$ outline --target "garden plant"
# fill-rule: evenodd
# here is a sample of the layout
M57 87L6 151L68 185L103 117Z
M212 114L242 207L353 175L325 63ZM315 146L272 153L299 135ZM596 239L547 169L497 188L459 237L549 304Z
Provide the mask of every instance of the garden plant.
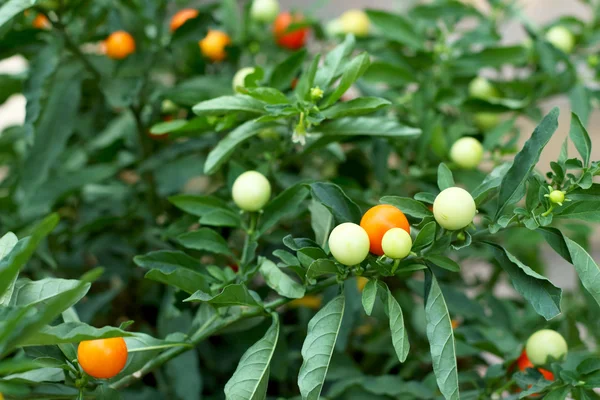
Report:
M330 20L317 20L314 8L288 9L276 0L190 2L159 0L3 0L0 4L0 59L22 56L29 65L23 73L0 75L0 103L19 93L27 100L25 122L0 132L0 399L369 400L543 398L549 400L600 399L600 268L591 255L592 237L600 220L600 163L593 159L589 120L600 99L600 0L579 1L590 11L586 21L568 15L541 27L527 18L517 0L488 0L481 9L467 1L433 0L401 11L349 10ZM559 108L551 106L558 95L569 98L568 138L548 166L538 160L559 125ZM579 276L575 290L564 291L547 277L553 252ZM522 28L528 39L508 46L500 33L507 22ZM524 120L533 123L535 130L522 129Z

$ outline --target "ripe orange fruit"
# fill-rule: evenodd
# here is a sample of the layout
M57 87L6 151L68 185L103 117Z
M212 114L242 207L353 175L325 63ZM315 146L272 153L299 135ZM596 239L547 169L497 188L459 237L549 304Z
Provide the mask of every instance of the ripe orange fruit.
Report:
M37 29L48 29L52 26L50 22L46 16L42 14L38 14L35 18L32 23L32 26Z
M124 59L134 52L136 48L135 40L130 34L124 31L115 31L106 39L105 44L106 55L110 58L118 60Z
M303 16L300 14L293 15L288 12L283 12L278 15L274 22L273 31L276 41L280 46L292 50L296 50L301 48L304 46L308 32L308 28L301 28L288 32L288 27L294 23L298 23L304 20Z
M199 42L199 46L203 55L208 58L212 61L216 62L221 61L225 59L227 55L225 49L231 42L230 37L224 32L217 30L209 30L205 38Z
M321 296L315 295L307 295L302 298L293 300L289 303L290 307L295 308L306 307L314 310L318 310L321 306L322 300Z
M533 364L527 355L526 350L523 350L520 356L517 360L517 366L520 371L524 371L529 368L535 368ZM554 375L552 372L542 368L538 368L538 371L542 374L544 378L550 381L554 381Z
M199 14L197 10L188 8L178 11L172 18L170 24L170 28L171 32L175 31L190 19L196 18Z
M370 252L376 255L380 256L384 254L382 247L382 238L387 231L393 228L401 228L410 234L410 226L406 217L399 209L391 205L377 205L368 210L363 216L361 220L360 225L368 234L370 241Z
M123 338L111 338L109 339L102 339L86 341L81 342L78 347L78 361L83 370L90 376L101 379L108 379L117 375L126 365L128 354L127 346Z

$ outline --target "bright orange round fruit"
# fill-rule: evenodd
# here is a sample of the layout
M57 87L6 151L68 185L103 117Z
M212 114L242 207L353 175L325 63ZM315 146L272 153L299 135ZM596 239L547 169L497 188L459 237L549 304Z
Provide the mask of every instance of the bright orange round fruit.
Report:
M384 254L382 247L382 239L386 232L393 228L401 228L410 234L410 226L406 217L402 211L391 205L377 205L368 210L363 216L361 220L360 225L368 234L370 241L370 252L376 255L380 256Z
M533 364L528 357L526 352L527 351L523 350L520 356L517 360L517 366L520 371L524 371L529 368L535 368ZM546 380L553 381L554 379L554 375L552 372L542 368L538 368L538 370L543 376Z
M212 61L221 61L225 59L227 55L225 48L231 43L230 37L224 32L217 30L209 30L207 34L204 39L199 42L199 46L203 55L208 58Z
M304 20L303 16L299 14L293 15L288 12L281 12L274 21L273 31L277 44L285 48L292 50L298 50L304 46L308 32L308 28L301 28L288 32L288 27L294 23L299 23Z
M52 26L50 22L46 16L42 14L38 14L35 18L32 23L32 26L37 29L48 29Z
M124 59L134 52L136 48L135 40L128 32L122 31L117 31L113 33L106 39L105 44L106 55L110 58L118 60Z
M170 24L170 28L171 32L175 31L190 19L196 18L199 14L197 10L191 8L187 8L179 11L172 17Z
M78 361L83 370L89 375L95 378L104 379L108 379L117 375L126 365L128 354L127 346L123 338L111 338L107 339L102 339L86 341L81 342L78 347Z

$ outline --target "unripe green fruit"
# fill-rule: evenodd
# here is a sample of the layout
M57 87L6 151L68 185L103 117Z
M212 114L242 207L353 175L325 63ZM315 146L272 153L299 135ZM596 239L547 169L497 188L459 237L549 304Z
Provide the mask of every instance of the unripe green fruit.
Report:
M549 195L549 200L553 203L557 204L562 203L565 201L565 193L559 190L553 190Z
M458 230L466 227L472 222L476 213L476 207L475 202L470 193L463 189L458 187L451 187L442 191L436 198L433 205L433 211L435 219L439 225L448 230Z
M486 112L480 112L475 114L473 118L476 126L482 131L487 131L492 129L497 126L500 122L500 118L498 114L494 113Z
M555 47L559 49L568 54L571 53L575 45L575 37L566 27L562 26L554 26L548 30L545 36L546 40L550 43Z
M459 166L466 169L471 169L477 167L481 161L483 156L483 146L477 139L470 137L463 137L456 141L452 146L450 152L450 157L453 162Z
M393 259L403 259L409 255L412 247L412 239L409 233L407 233L403 228L392 228L385 233L382 239L382 248L386 256Z
M268 203L271 193L271 187L269 182L265 176L256 171L247 171L240 175L235 181L232 188L232 196L235 203L241 210L252 212L262 209Z
M481 77L475 77L470 83L468 89L470 97L486 100L492 98L499 97L499 93L492 83L485 78Z
M536 366L542 366L550 362L549 357L559 360L566 356L568 350L568 346L564 338L558 332L548 329L544 329L536 332L528 338L526 345L526 352L531 362Z
M340 19L341 31L346 34L351 33L358 37L362 37L368 35L370 26L370 21L367 15L364 11L355 9L347 11L341 15Z
M341 35L343 34L343 30L341 22L342 21L338 18L339 19L334 19L328 22L325 27L325 30L328 36L332 37L336 36Z
M233 89L235 92L239 92L240 88L244 88L245 86L245 79L248 75L252 74L255 70L255 68L251 67L245 67L236 72L233 79L232 84Z
M161 113L166 114L170 114L174 113L179 110L179 106L171 100L167 99L166 99L162 101L161 106Z
M352 223L344 223L335 227L331 233L329 239L329 246L331 253L338 262L344 265L349 266L360 264L368 256L370 245L370 241L367 232L359 225Z
M279 12L280 5L277 0L254 0L251 6L250 13L251 16L254 20L267 23L274 21Z

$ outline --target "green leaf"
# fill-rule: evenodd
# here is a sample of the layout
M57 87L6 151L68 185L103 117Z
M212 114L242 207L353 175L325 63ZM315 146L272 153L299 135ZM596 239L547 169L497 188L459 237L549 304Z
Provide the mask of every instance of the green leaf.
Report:
M438 170L438 176L437 181L440 192L450 187L455 186L453 175L450 169L444 163L440 163Z
M232 255L227 243L217 232L209 228L202 228L192 232L187 232L178 236L177 241L187 248L198 250L202 250L217 254Z
M370 64L369 54L365 53L362 53L350 62L345 69L341 77L339 84L333 92L322 105L325 108L333 104L351 87L353 83L365 73Z
M270 78L270 86L279 90L284 90L291 87L292 81L297 75L301 68L308 51L303 49L292 54L286 59L275 67Z
M378 286L377 280L370 279L365 286L362 293L362 304L366 314L370 316L372 312L377 296L377 292Z
M453 68L460 71L460 73L465 75L475 74L483 67L499 67L506 64L520 64L527 61L528 53L524 46L497 47L489 47L477 52L469 53L464 54L457 58Z
M453 272L460 272L460 265L455 261L447 257L440 255L427 255L425 258L433 264L439 267L447 270Z
M346 117L322 123L317 129L319 132L326 136L367 136L390 137L415 137L421 134L421 129L409 127L401 124L395 119L384 117Z
M163 250L151 252L142 256L138 256L134 257L135 265L151 270L145 274L145 278L149 279L173 286L191 294L200 289L205 291L209 289L208 282L210 278L206 275L200 272L201 265L197 260L180 251L174 251Z
M377 97L361 97L345 102L340 102L320 112L326 119L334 119L342 117L368 114L388 106L392 103L387 100Z
M191 133L206 133L212 131L213 129L206 117L197 117L190 120L181 119L163 122L153 125L150 130L150 133L154 135L159 135L168 134L175 137L180 136L191 136Z
M363 80L372 83L385 83L393 87L404 85L416 81L416 75L409 70L402 66L381 61L373 61L370 66L363 76Z
M255 114L263 114L266 112L264 107L265 103L250 96L237 94L233 96L224 96L204 101L195 105L192 109L194 113L201 116L208 115L219 115L234 112L245 112Z
M294 280L280 269L271 261L263 257L262 261L259 261L260 265L260 272L263 276L268 286L274 290L280 295L284 297L297 299L305 296L305 288L299 283Z
M169 196L169 201L178 208L190 214L201 217L217 209L230 210L222 200L216 197L211 196L183 195Z
M330 233L333 228L334 220L333 214L329 210L329 209L319 202L313 199L309 206L311 217L311 226L315 234L315 240L321 248L326 249L328 244L328 238Z
M265 399L270 366L271 361L276 347L279 336L279 318L276 313L272 313L272 324L263 337L246 351L240 360L234 373L225 386L225 394L227 399L244 400L261 400Z
M569 136L573 142L577 150L581 156L585 167L589 166L591 154L591 149L592 145L590 137L581 120L577 114L572 113L572 117L571 122Z
M587 126L588 124L590 114L592 110L589 93L585 86L581 83L577 83L570 91L569 95L571 106L573 113L578 115L580 119L583 126Z
M347 62L347 59L351 54L355 44L355 39L353 35L350 34L345 37L344 41L328 53L325 58L323 66L319 67L317 70L314 84L324 90L330 86L335 80L335 79L341 75Z
M31 232L31 236L20 240L13 246L9 253L4 255L0 262L0 295L4 300L4 295L8 290L12 293L14 282L20 270L29 259L40 243L54 228L59 223L59 218L57 214L51 214L33 228ZM5 243L6 244L15 240L9 237ZM7 302L10 298L8 294Z
M567 237L559 229L546 227L537 229L544 237L550 246L561 256L568 262L572 264L577 272L579 278L584 286L600 307L600 268L589 254L577 243Z
M432 213L425 205L418 201L410 198L394 196L385 196L380 199L380 203L384 204L388 204L392 205L396 207L406 214L416 218L423 218L428 217L432 215Z
M226 137L221 140L213 150L209 153L204 166L205 173L209 175L215 173L221 166L225 162L229 159L235 150L240 144L259 133L263 129L270 126L268 123L261 123L254 121L247 121L230 132Z
M377 35L406 45L414 49L419 50L423 49L424 45L424 37L416 31L414 30L415 24L413 24L404 17L398 14L392 14L384 11L369 9L366 11L370 21L376 29L376 33Z
M560 303L562 294L562 290L553 285L549 280L522 263L506 250L495 244L486 242L494 251L495 257L499 264L507 273L511 279L514 287L533 307L536 312L547 320L549 320L560 314Z
M244 89L247 94L252 97L259 100L269 104L288 104L290 103L287 97L280 91L276 89L267 87L257 87L255 88L248 88Z
M62 292L74 289L80 285L79 280L73 280L54 278L47 278L35 281L31 281L27 279L21 279L17 281L14 287L14 291L11 299L9 305L18 307L41 303L45 304L46 302Z
M312 262L309 266L306 271L306 278L310 280L322 275L331 274L335 274L339 273L338 267L332 260L323 258L324 259L317 259Z
M239 212L235 212L231 210L227 209L214 209L201 217L199 221L201 225L215 226L222 227L220 226L233 227L240 227L242 223Z
M185 299L184 302L205 302L217 307L240 306L261 306L244 284L232 284L225 287L220 293L213 295L200 291L195 292L193 295Z
M70 322L57 325L44 327L29 337L24 341L19 344L23 346L45 346L69 343L78 343L85 340L90 340L110 338L135 336L133 334L114 327L109 327L97 328L81 322Z
M511 168L512 164L513 163L507 162L493 169L491 173L487 175L481 184L474 189L471 193L475 201L478 206L482 204L492 197L501 183L508 170Z
M402 309L387 285L383 284L386 289L386 310L389 320L390 331L392 338L392 343L399 361L402 363L406 361L410 348L408 337L405 327Z
M0 7L0 28L7 22L15 16L19 14L25 10L35 5L38 0L9 0Z
M577 219L592 222L600 222L600 201L578 201L568 204L553 216L556 218L563 219Z
M310 321L308 325L308 333L301 350L303 361L298 378L298 383L303 400L318 400L325 380L341 325L345 307L345 299L342 294L332 300L315 315Z
M558 121L559 109L554 107L535 129L531 137L527 141L520 152L516 155L513 163L501 182L497 208L495 219L499 218L506 207L519 201L524 194L524 187L526 182L538 161L542 151L558 127Z
M437 228L437 224L435 221L431 221L424 226L419 232L416 238L413 243L412 247L412 251L418 251L425 248L431 244L435 239Z
M321 57L318 53L313 60L309 68L303 72L298 81L295 90L296 97L300 100L309 100L310 94L310 90L313 86L315 81L315 77L319 66L319 62Z
M285 216L296 212L300 209L302 204L309 193L308 188L303 184L297 184L285 190L271 201L266 206L258 228L258 235L261 235L274 226Z
M0 240L0 261L2 261L12 250L18 242L17 236L11 232L7 232ZM0 292L0 305L7 305L11 298L16 280L18 277L18 270L9 282L10 282L4 293ZM7 279L11 279L6 274Z
M426 270L425 291L425 308L427 336L430 344L430 348L434 371L438 386L445 399L450 400L457 400L460 398L459 393L459 388L455 344L451 320L445 300L436 278L430 270Z
M358 206L349 198L346 195L339 186L331 183L317 183L310 184L312 197L326 207L334 216L337 223L352 222L356 223L360 221L362 214Z
M232 36L234 42L238 42L243 40L242 37L244 30L244 20L241 15L238 3L236 0L222 0L221 5L220 14L222 22L225 27L227 32Z

